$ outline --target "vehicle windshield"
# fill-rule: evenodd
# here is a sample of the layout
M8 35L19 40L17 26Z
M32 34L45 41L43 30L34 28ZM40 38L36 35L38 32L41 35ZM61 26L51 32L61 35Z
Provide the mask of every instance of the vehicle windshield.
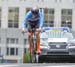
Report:
M72 32L71 34L69 28L63 27L57 27L59 28L53 27L49 27L44 29L47 30L43 33L41 33L40 38L41 36L41 41L47 41L48 38L67 38L68 40L72 40L73 38Z

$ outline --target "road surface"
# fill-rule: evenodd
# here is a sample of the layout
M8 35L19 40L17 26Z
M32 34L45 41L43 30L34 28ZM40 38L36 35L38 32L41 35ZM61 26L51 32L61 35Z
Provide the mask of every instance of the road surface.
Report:
M36 64L32 63L34 64L27 63L25 64L0 64L0 67L39 67L37 66L42 67L75 67L75 63L43 63L39 64L41 63L37 64L39 63Z

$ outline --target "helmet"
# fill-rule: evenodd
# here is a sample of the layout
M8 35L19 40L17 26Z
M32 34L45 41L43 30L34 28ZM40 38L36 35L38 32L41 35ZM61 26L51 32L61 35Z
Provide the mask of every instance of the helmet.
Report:
M38 14L39 10L38 7L33 7L31 10L32 13L34 14Z

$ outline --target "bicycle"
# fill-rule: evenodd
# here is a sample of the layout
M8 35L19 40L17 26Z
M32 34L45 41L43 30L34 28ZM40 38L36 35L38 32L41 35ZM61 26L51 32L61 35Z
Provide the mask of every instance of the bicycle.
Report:
M35 33L36 29L34 28L31 29L32 34L33 34L31 38L32 40L32 54L30 51L30 62L33 63L38 63L39 59L38 61L39 56L40 55L36 53L36 38ZM42 32L44 32L44 30L39 31ZM25 31L28 32L28 30Z
M36 29L34 28L33 27L31 31L32 33L33 34L31 38L32 40L32 53L30 53L30 57L31 63L38 63L38 54L36 54L36 38L35 33Z

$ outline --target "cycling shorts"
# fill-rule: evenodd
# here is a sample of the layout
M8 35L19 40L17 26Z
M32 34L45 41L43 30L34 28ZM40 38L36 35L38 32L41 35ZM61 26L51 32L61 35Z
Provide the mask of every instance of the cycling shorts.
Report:
M33 20L31 22L31 19L28 23L28 32L32 32L33 27L35 29L39 28L39 20L37 19Z

